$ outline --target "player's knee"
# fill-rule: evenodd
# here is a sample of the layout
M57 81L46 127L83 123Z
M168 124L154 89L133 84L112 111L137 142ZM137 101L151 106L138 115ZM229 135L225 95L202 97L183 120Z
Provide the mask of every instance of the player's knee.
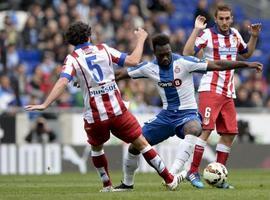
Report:
M198 122L194 120L195 121L191 121L187 123L184 127L184 134L186 135L190 134L188 135L200 136L202 132L202 128L199 122Z
M193 129L191 134L198 137L201 135L202 131L202 129L200 125L199 127L197 127Z
M134 145L131 144L128 149L128 152L134 155L136 155L140 154L140 150L139 152L134 146Z

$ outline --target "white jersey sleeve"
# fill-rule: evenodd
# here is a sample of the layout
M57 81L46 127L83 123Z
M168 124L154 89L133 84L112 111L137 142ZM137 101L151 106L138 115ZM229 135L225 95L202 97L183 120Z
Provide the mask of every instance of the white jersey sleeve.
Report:
M103 45L110 56L112 60L113 63L118 65L119 66L124 66L125 61L127 54L125 53L123 53L113 48L108 46L109 45L103 44L101 45Z
M208 65L206 61L198 59L198 58L191 56L183 56L181 60L182 64L186 68L188 72L198 72L205 73L207 69L207 65Z
M146 78L149 77L149 70L151 66L151 63L149 62L143 62L141 63L135 67L130 67L127 69L128 73L129 76L134 79L142 78Z
M68 55L65 60L63 65L62 68L60 75L60 77L64 77L68 79L70 81L72 80L76 73L76 71L74 67L74 62L75 62L74 58L70 55Z

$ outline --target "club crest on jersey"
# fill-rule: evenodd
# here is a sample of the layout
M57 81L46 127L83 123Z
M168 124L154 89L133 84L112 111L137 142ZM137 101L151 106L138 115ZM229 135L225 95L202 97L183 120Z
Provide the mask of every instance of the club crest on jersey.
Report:
M213 42L215 44L219 43L220 42L216 39L214 39Z
M181 86L182 82L180 79L174 79L176 80L165 82L158 82L158 85L163 88L172 87L177 87Z
M236 37L233 37L232 41L231 39L231 46L237 46L238 42Z
M210 118L208 117L203 119L203 123L204 125L208 125L210 121Z
M178 67L177 66L174 70L175 73L180 73L180 68Z

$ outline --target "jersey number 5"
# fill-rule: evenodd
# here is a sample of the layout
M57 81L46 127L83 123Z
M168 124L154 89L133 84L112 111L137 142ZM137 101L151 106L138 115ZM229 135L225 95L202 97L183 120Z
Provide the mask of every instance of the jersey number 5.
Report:
M86 58L86 61L88 65L88 67L93 73L94 79L98 82L103 80L103 75L100 65L91 63L95 60L96 60L96 55L93 56L89 56L91 57Z

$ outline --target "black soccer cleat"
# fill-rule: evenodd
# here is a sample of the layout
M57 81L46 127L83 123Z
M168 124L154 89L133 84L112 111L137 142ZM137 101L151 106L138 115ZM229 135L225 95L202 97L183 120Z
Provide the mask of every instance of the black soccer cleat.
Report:
M129 185L131 186L124 184L121 180L121 184L115 187L114 188L114 192L119 192L132 191L134 187L133 185Z

